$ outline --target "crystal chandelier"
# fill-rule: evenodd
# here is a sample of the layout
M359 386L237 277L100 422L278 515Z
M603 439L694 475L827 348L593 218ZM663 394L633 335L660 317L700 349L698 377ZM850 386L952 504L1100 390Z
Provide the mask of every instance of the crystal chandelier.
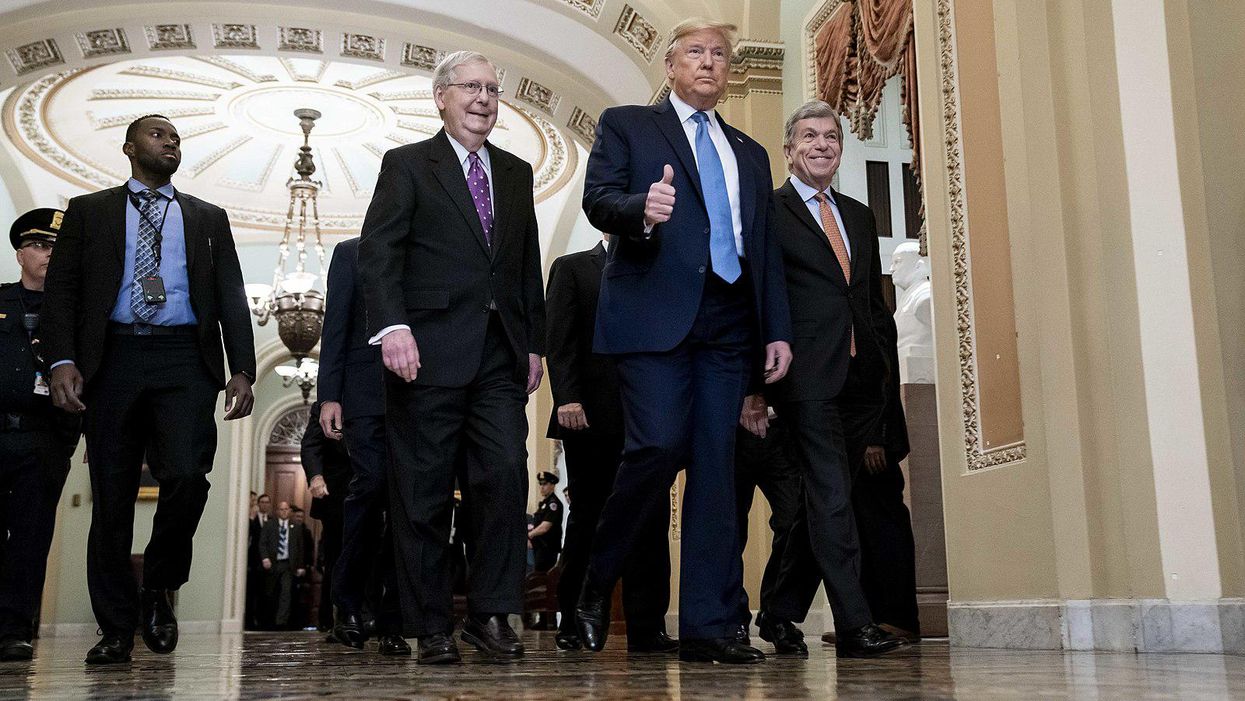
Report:
M316 379L317 363L308 356L320 339L324 312L324 293L314 289L319 276L305 269L309 246L317 257L321 273L325 270L325 251L322 241L317 199L321 183L310 178L316 171L308 136L321 114L315 109L294 110L305 138L294 167L296 175L287 181L290 199L272 284L252 283L245 286L251 310L262 327L273 317L277 319L279 337L293 358L293 365L282 365L275 369L287 387L297 384L307 402ZM287 273L287 265L294 265Z

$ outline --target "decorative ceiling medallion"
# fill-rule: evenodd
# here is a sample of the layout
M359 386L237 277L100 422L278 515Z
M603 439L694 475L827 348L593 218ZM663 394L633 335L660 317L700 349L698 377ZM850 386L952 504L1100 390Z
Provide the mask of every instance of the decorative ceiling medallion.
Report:
M379 61L384 61L385 47L385 39L363 34L344 33L342 37L342 43L341 56L346 57L351 57Z
M430 47L418 45L409 42L404 44L401 62L402 65L409 66L429 71L433 71L438 63L444 58L445 52Z
M562 0L568 5L594 19L598 18L605 3L605 0Z
M641 16L629 5L624 5L624 9L614 29L614 33L638 51L645 60L650 62L656 53L660 38L659 34L654 25Z
M572 115L568 123L568 128L582 139L589 145L593 144L595 140L595 133L597 125L597 120L588 113L576 106L573 111Z
M74 34L84 59L110 55L127 54L131 52L127 37L122 28L115 28L90 31Z
M150 50L196 49L190 24L160 24L145 27L145 33L148 44Z
M259 49L256 26L252 24L213 24L213 36L215 49Z
M6 53L9 61L17 74L22 75L46 67L65 63L62 56L53 38L21 45L15 49L9 49Z
M293 51L319 54L323 53L323 38L321 30L317 29L289 27L279 27L278 50Z
M522 78L516 92L517 98L551 114L555 112L560 102L560 97L548 88L527 78Z

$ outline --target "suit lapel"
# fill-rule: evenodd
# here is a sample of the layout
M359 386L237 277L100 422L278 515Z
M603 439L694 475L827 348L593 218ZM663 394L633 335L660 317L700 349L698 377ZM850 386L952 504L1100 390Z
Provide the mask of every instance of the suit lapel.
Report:
M200 218L189 199L182 195L179 191L175 191L175 198L180 208L183 227L187 274L193 280L194 261L200 234Z
M721 127L735 155L738 173L741 221L741 230L745 239L749 239L755 213L756 205L755 178L754 165L742 139L735 129L726 124L719 114L715 112Z
M501 154L497 148L490 143L486 142L490 160L490 167L494 181L493 190L494 225L492 233L490 254L494 255L503 241L508 238L505 234L507 223L513 223L516 219L510 214L522 193L518 192L521 187L520 179L515 177L513 162Z
M676 113L668 98L653 109L655 120L660 130L672 147L685 170L701 203L704 204L704 196L702 190L696 161L683 127Z
M605 262L606 252L603 242L598 242L596 246L590 251L590 257L596 266L598 270L603 270Z
M819 249L824 251L828 256L827 266L831 268L833 279L845 287L848 283L827 236L820 224L813 217L806 204L789 180L780 191L784 204L797 219L804 224L805 233L816 238Z
M104 230L103 234L111 238L117 260L124 267L126 244L126 223L128 196L128 185L123 185L113 189L113 193L106 199L107 214L104 218L103 226ZM122 274L119 267L118 276Z
M868 231L867 222L861 221L854 208L850 211L840 204L839 211L847 230L845 234L850 239L852 282L858 281L864 273L862 260L869 257L869 242L867 236ZM841 195L836 191L832 190L836 203L841 202Z
M491 255L488 243L485 239L477 211L474 206L460 162L443 129L434 136L429 158L433 165L433 173L463 216L485 254ZM494 216L494 228L497 228L498 217ZM498 204L494 201L495 210Z

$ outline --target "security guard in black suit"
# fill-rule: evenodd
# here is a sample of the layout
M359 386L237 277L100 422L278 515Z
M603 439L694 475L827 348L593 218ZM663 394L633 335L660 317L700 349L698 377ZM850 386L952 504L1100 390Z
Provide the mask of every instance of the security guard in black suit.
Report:
M546 572L554 567L562 548L562 525L565 512L565 508L556 495L555 488L560 478L554 473L541 472L537 474L537 481L542 495L542 499L532 520L534 527L527 533L533 553L535 571Z
M53 535L56 508L79 436L79 420L53 407L49 392L46 364L39 355L37 333L47 267L63 216L60 210L44 208L25 213L13 225L9 236L21 268L21 281L0 286L0 661L30 660L33 652L31 642L46 571L46 561Z

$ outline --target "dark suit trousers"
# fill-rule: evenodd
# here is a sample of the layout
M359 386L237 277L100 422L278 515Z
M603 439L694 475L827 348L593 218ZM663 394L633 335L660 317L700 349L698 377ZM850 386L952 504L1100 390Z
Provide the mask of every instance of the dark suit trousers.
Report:
M883 396L877 393L877 407L865 407L856 390L863 384L854 361L846 384L838 399L821 401L804 401L785 403L778 409L791 431L793 454L801 468L804 484L804 501L793 528L776 589L773 613L777 618L799 622L804 620L820 584L825 584L836 631L853 630L873 621L861 582L860 543L851 501L853 476L862 464L864 446L848 442L846 436L857 435L880 407Z
M612 494L606 504L596 536L588 575L597 588L611 588L623 573L629 556L639 546L641 533L660 517L678 471L686 462L687 478L683 503L680 592L680 637L688 639L721 638L734 631L743 577L735 514L734 456L735 430L747 385L753 346L749 288L746 276L730 287L709 273L701 305L688 337L669 352L616 355L626 430L623 458Z
M34 633L33 623L39 608L45 580L48 553L53 539L57 505L70 467L66 449L49 430L0 432L0 639L13 638L30 641Z
M85 433L93 498L91 527L88 540L87 577L94 613L104 634L129 634L137 627L139 615L138 592L130 562L135 504L145 452L152 476L159 482L159 495L151 537L144 554L143 587L176 590L189 579L193 538L206 502L210 485L206 476L211 469L216 448L215 408L220 389L203 362L194 336L129 336L109 334L102 365L85 391Z
M597 527L606 502L612 492L621 459L624 438L621 434L568 433L562 440L565 453L568 485L573 495L562 557L563 568L558 587L559 606L562 614L561 631L576 632L575 608L582 587ZM622 573L623 608L629 636L642 636L665 630L664 620L669 604L670 563L669 558L669 509L667 500L652 521L638 536L635 548Z
M457 457L460 446L465 452L465 482L471 505L467 530L474 545L469 558L468 606L474 615L520 613L523 607L522 588L526 570L527 431L525 377L517 377L515 359L497 314L491 316L479 368L473 380L465 387L438 387L404 383L394 373L386 372L386 430L391 451L390 476L390 503L404 634L407 638L452 631L453 623L449 540Z
M779 417L771 420L766 438L760 438L741 428L737 429L735 464L735 474L737 497L736 506L741 554L746 546L748 538L749 515L753 502L756 489L760 489L772 509L769 524L772 535L771 552L763 573L759 602L761 611L770 612L775 604L775 591L792 527L796 522L802 499L802 481L797 463L790 455L791 450L786 426ZM741 590L739 620L745 624L751 621L751 609L746 591Z
M393 552L391 534L384 524L387 499L388 448L385 436L385 420L383 416L363 416L346 420L343 432L354 472L343 504L342 549L332 572L334 600L340 615L363 615L367 584L377 559L382 583L381 610L376 613L378 629L382 634L401 633L401 615L394 578Z
M289 626L295 581L294 576L294 567L289 559L274 561L270 570L266 574L266 600L269 613L268 618L277 629L284 629Z

